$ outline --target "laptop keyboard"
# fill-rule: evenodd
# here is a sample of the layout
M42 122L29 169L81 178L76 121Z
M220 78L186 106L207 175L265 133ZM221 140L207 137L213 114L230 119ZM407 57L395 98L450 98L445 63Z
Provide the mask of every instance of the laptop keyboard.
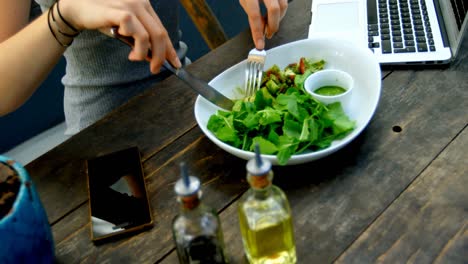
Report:
M426 6L425 0L367 0L368 18L368 45L371 50L380 49L381 53L385 54L419 52L431 52L436 51L430 22Z

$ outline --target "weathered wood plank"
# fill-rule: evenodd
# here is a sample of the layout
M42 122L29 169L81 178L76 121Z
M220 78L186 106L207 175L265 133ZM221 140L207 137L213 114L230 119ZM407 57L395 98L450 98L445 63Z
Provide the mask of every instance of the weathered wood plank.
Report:
M216 48L226 42L228 38L223 29L220 23L205 0L179 0L189 15L192 21L196 27L210 49Z
M87 229L89 234L90 227L89 214L89 209L88 202L86 202L76 210L72 211L69 215L65 216L63 221L60 221L53 226L52 228L54 240L56 244L62 242L60 241L65 240L69 237L74 236L74 233L83 228Z
M441 263L465 263L468 259L468 193L465 189L468 185L468 168L465 163L468 159L468 130L467 128L440 154L408 188L358 239L336 262L341 263Z

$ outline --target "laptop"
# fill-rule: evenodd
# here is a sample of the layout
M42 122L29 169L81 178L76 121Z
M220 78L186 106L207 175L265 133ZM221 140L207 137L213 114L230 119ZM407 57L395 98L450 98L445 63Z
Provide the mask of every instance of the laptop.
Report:
M448 64L455 58L464 34L468 31L467 23L468 0L312 0L312 18L309 30L309 37L316 36L332 36L345 38L359 45L367 47L372 50L381 65L437 64Z

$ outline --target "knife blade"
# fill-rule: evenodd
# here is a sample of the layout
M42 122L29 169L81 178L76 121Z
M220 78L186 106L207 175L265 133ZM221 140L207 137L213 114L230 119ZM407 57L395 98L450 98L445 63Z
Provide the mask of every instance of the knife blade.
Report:
M233 101L226 97L214 88L204 81L194 76L187 71L183 68L175 68L166 61L163 64L164 67L170 71L194 90L199 94L209 101L213 103L218 106L227 110L232 110L234 103Z
M232 110L234 103L233 101L222 94L217 90L206 82L196 77L187 71L183 68L176 68L171 65L168 61L164 61L163 66L181 80L203 97L212 103L226 110ZM110 30L110 36L119 40L133 48L134 44L134 40L132 37L124 36L118 33L118 27L112 27ZM149 50L147 55L150 59L152 56L151 50Z

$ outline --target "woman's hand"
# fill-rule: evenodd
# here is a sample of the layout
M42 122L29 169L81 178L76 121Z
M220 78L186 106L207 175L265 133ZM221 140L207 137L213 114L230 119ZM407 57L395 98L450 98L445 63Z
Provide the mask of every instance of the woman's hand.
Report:
M252 35L256 48L261 50L264 49L265 42L264 41L264 37L271 38L279 29L279 25L281 20L284 16L286 12L288 5L288 0L263 0L263 4L264 4L267 10L267 15L263 18L260 11L260 0L240 0L240 3L246 13L247 13L251 30Z
M158 73L164 61L167 60L177 68L181 67L181 63L173 46L166 30L148 0L82 0L78 1L70 0L60 0L60 10L64 18L79 30L89 29L96 30L118 26L120 35L133 37L135 41L134 47L127 58L134 61L145 60L150 60L150 68L153 73ZM150 48L153 55L151 59L147 59L147 53Z

